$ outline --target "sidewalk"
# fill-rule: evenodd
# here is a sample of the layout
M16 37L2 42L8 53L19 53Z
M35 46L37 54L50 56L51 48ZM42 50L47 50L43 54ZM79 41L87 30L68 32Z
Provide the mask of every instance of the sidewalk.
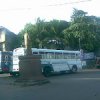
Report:
M7 74L3 73L5 74L0 74L0 78L3 77L7 77L11 75L8 73Z
M89 72L96 71L100 71L100 69L82 69L82 72Z

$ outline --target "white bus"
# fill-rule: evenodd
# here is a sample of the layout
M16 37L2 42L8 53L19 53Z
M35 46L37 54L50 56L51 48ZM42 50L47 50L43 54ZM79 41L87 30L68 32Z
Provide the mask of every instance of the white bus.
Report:
M32 48L32 51L33 55L41 55L42 59L41 58L42 71L45 76L48 76L53 73L71 72L76 72L82 70L82 62L80 58L81 53L79 52L81 51L74 51L62 50L46 49L42 49ZM18 56L26 55L26 49L21 47L22 48L17 48L13 50L13 66L11 68L10 74L14 75L19 74L19 61Z
M10 69L10 68L12 65L12 51L0 51L0 73L9 73Z

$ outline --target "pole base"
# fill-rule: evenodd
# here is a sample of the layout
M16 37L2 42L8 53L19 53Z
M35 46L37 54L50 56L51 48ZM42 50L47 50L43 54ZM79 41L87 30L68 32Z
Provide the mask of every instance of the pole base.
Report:
M48 83L50 83L49 80L45 79L47 78L43 76L42 72L42 68L40 58L42 56L36 55L32 55L34 56L20 56L19 59L19 70L20 74L19 78L17 78L14 84L16 85L27 86L40 85Z
M43 85L49 83L50 83L50 81L46 79L44 80L16 80L13 85L23 86L24 87L37 85Z

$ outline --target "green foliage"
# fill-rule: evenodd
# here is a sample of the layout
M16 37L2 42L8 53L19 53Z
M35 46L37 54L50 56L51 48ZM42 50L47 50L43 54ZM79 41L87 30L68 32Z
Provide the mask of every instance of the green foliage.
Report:
M64 48L63 43L63 36L62 31L66 28L67 28L69 24L68 23L68 22L61 20L62 21L57 20L53 20L49 22L45 22L44 20L40 20L40 18L38 18L36 22L36 24L34 24L34 25L30 23L26 24L25 28L19 33L20 41L21 39L20 43L24 41L23 38L25 32L26 32L30 35L32 43L32 47L41 48L51 48L58 49L62 49Z
M73 49L79 49L77 48L82 49L89 51L93 51L98 48L99 45L97 39L98 35L100 34L100 31L99 34L97 33L97 29L100 25L98 25L97 18L93 16L86 16L87 13L80 10L78 10L74 9L74 12L72 16L72 21L70 27L63 31L65 39L69 42L67 42L68 44L66 45L68 45ZM99 28L98 30L99 32L100 30Z
M72 49L76 50L79 49L83 49L89 51L94 51L98 49L100 45L100 18L98 17L93 16L89 16L86 14L88 13L81 10L74 9L73 14L71 17L71 22L67 22L63 20L55 20L55 19L48 22L44 21L46 20L40 20L42 19L38 18L35 24L31 24L31 23L26 24L24 28L18 35L20 42L19 40L20 45L23 44L24 44L24 39L23 37L25 32L26 32L30 35L32 43L32 47L40 48L44 48L61 49Z

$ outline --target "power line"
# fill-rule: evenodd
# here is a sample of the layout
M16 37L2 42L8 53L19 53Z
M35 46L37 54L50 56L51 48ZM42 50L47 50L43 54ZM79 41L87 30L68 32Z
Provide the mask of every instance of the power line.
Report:
M73 2L65 3L60 4L62 3L58 4L48 5L45 6L61 6L69 4L73 4L85 2L91 1L93 0L82 0L80 1ZM29 10L33 9L30 7L28 8L17 8L5 9L0 9L0 11L4 11L2 12L6 11L4 12L9 11L18 11Z
M59 4L49 5L46 6L61 6L69 4L73 4L85 2L91 1L93 0L82 0L80 1L72 2Z
M12 8L10 9L0 9L0 11L20 11L23 10L21 11L26 10L31 10L31 8Z

